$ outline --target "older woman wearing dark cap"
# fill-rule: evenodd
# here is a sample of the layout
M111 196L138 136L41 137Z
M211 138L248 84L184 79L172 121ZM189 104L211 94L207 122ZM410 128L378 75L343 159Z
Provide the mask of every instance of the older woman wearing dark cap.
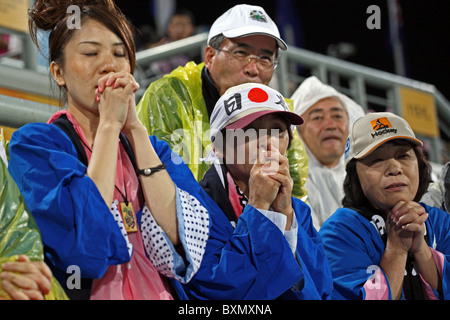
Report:
M334 283L334 299L450 299L450 272L448 267L450 250L450 216L445 211L418 202L425 192L430 180L430 168L422 152L422 142L416 138L408 123L400 117L391 113L372 113L360 118L354 123L346 148L346 168L347 174L344 184L343 208L338 209L325 223L320 230L325 250L329 261Z

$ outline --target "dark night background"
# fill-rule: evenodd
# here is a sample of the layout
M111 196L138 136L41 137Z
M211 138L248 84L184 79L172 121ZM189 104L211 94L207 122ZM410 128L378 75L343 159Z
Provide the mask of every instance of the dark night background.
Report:
M297 35L299 40L296 46L326 55L328 46L340 42L346 42L354 44L356 48L356 52L345 60L385 71L395 73L389 37L389 26L387 0L382 1L378 0L299 0L290 2L296 7L294 11L298 25ZM450 0L400 0L403 22L403 41L406 71L406 77L433 84L450 100ZM245 1L233 1L177 0L177 6L191 10L194 14L198 25L210 26L218 16L236 4L243 3L261 5L279 26L281 17L277 16L277 10L280 0ZM136 27L153 23L149 9L151 1L145 0L115 0ZM369 30L366 26L366 22L370 14L366 13L367 7L373 4L378 5L381 10L381 30Z

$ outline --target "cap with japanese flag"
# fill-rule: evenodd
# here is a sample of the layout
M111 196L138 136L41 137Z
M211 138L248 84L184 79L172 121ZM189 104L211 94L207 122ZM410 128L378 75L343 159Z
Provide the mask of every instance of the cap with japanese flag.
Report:
M210 129L211 141L214 141L215 136L223 129L235 130L244 128L257 119L267 114L276 113L284 115L289 121L291 125L299 125L303 123L303 119L295 113L290 112L284 97L277 91L263 84L251 83L246 83L228 89L221 97L216 104L211 115L210 122Z

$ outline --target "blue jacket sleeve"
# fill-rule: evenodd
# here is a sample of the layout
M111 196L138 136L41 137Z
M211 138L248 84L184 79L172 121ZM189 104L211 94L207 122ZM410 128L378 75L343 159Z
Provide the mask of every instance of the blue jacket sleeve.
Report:
M384 251L384 244L373 225L351 209L340 208L332 217L327 220L320 230L326 254L331 268L334 284L333 298L340 299L365 299L364 284L372 274L373 267L378 265ZM442 282L442 296L435 292L437 297L450 300L450 270L448 266L450 259L450 236L448 231L450 227L450 215L440 209L427 206L422 204L425 208L429 216L426 222L429 234L428 245L443 255ZM393 299L389 288L388 299ZM389 283L388 278L385 277L388 287Z
M292 200L298 223L297 258L304 274L303 287L298 288L298 283L292 290L296 299L305 299L309 300L314 299L326 300L331 299L331 295L333 290L333 284L330 269L322 243L322 238L314 227L310 212L310 208L303 202L298 199L294 198ZM302 290L296 291L297 288Z
M429 232L429 246L442 254L444 258L441 277L442 277L442 296L439 298L446 300L450 300L450 269L449 265L450 261L450 214L438 208L429 206L422 204L429 215L427 222L427 228Z
M98 278L102 276L109 265L129 262L129 255L125 241L109 209L92 180L86 174L86 167L79 161L73 144L64 132L56 126L41 123L27 124L14 133L10 145L10 164L9 169L19 188L41 231L46 252L46 256L52 267L61 273L65 274L68 266L75 265L80 267L82 278Z
M175 174L171 173L172 178L179 188L186 189L194 196L208 209L210 221L209 226L209 235L205 251L200 268L188 284L174 283L180 297L187 299L255 299L259 300L280 298L287 299L327 299L331 296L332 286L331 276L322 246L320 237L313 227L309 207L299 200L293 197L294 208L299 225L296 257L293 255L288 243L280 229L256 209L248 204L239 219L235 230L218 206L203 190L198 184L189 184L191 180L180 176L184 171L179 168ZM173 161L168 161L168 171L174 171L171 167ZM162 160L166 158L159 154Z
M333 299L341 299L360 300L365 298L364 285L372 274L370 266L376 266L378 265L384 250L384 244L375 229L370 222L352 210L344 208L339 208L322 226L319 232L322 238L324 248L330 267L333 279L334 290L333 291Z
M280 230L257 210L248 204L239 219L235 230L221 211L210 212L210 235L200 269L191 281L184 287L190 297L197 299L274 299L280 296L302 278L303 274L286 240Z

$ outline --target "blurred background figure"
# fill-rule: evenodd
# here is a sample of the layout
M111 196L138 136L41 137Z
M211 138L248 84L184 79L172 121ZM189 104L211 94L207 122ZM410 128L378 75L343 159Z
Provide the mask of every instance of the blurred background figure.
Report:
M194 15L189 10L180 8L175 11L171 17L166 28L165 35L156 42L148 44L143 48L152 48L169 43L187 38L195 34L196 24ZM170 73L171 71L179 66L183 66L188 62L193 60L197 63L201 61L196 49L195 53L186 53L174 56L167 59L158 61L153 63L143 72L145 77L153 77Z
M15 34L0 33L0 58L7 57L13 58L16 57L20 57L22 53L23 49L22 42L20 38L20 37L13 35Z

